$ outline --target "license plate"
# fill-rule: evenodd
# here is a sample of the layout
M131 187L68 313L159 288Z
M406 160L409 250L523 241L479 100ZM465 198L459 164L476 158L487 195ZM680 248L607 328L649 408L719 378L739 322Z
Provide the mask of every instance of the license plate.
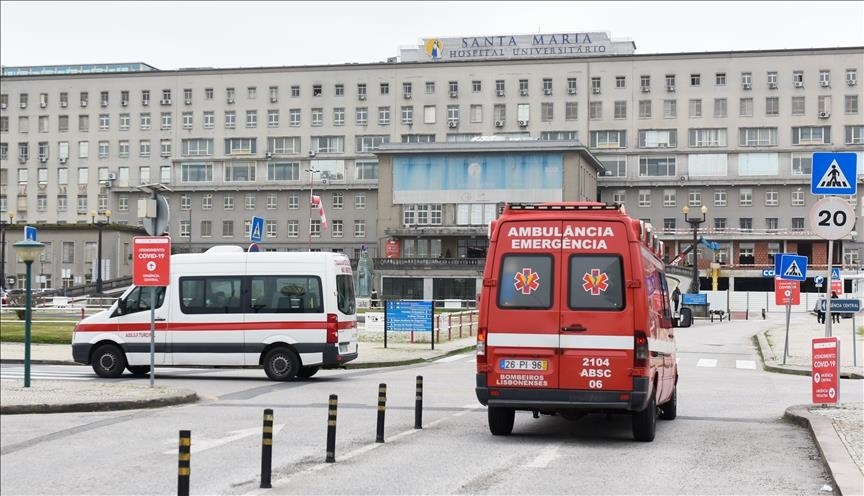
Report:
M548 360L530 359L500 359L500 368L503 370L519 370L542 371L548 370Z

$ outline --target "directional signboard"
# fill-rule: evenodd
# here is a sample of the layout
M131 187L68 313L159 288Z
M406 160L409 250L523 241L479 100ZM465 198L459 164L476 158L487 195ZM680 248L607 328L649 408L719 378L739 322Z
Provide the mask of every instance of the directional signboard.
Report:
M829 298L831 311L833 313L856 313L860 311L860 299L851 299ZM825 300L821 300L821 307L822 311L826 311L825 304Z
M385 331L412 331L431 332L433 327L433 307L431 301L400 301L387 301L385 307Z
M855 195L857 186L857 173L856 154L849 152L844 153L814 152L812 158L811 193L815 195Z
M803 256L784 254L780 260L778 272L776 272L776 276L782 279L787 280L802 281L806 280L807 257Z
M251 225L250 230L250 240L253 242L262 242L262 235L264 228L264 219L260 217L253 216Z

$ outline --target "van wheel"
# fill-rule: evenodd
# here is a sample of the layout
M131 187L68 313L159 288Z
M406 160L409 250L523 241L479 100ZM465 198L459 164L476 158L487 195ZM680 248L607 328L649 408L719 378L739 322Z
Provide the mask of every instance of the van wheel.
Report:
M665 403L660 405L660 411L659 418L663 420L674 420L677 415L677 385L673 390L672 396L669 401Z
M656 399L653 390L650 394L649 403L645 409L632 415L632 428L634 439L643 442L649 442L653 441L655 437L657 413Z
M515 410L511 408L493 407L489 406L488 409L488 421L490 432L494 435L510 435L513 429L515 414Z
M141 377L146 375L150 372L150 368L149 364L144 366L126 366L127 370L133 375L137 377Z
M319 370L319 366L308 366L300 367L296 377L303 378L309 378L315 375Z
M271 380L284 381L290 380L296 377L300 368L300 361L296 354L290 349L282 347L272 349L265 357L263 365L266 373Z
M127 363L125 355L120 348L112 344L105 344L94 350L92 357L92 368L97 375L104 378L116 378L120 377L126 367Z

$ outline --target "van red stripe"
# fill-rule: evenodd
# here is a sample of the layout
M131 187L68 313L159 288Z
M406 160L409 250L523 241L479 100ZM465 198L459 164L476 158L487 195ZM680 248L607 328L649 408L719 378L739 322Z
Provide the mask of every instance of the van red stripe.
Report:
M175 323L157 322L154 328L158 331L242 331L247 330L251 331L262 330L325 330L327 321L271 321L269 322L254 322L208 323L204 322L186 323ZM110 323L98 323L80 324L76 327L75 332L116 332L149 331L150 327L149 321L139 323L126 323L122 324ZM338 324L338 329L349 329L356 328L356 321L343 321Z

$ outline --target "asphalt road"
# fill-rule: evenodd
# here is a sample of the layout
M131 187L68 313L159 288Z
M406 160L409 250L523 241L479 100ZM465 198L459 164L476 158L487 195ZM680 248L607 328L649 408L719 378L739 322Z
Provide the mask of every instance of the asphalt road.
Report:
M194 389L205 399L199 403L153 410L96 413L3 416L0 426L0 492L5 494L177 494L177 431L188 428L192 433L191 494L819 494L832 494L821 489L830 480L808 430L781 419L786 406L810 402L809 377L762 372L750 339L759 323L735 322L678 330L680 381L678 419L658 422L657 438L651 443L633 442L628 417L594 415L575 421L518 412L512 437L492 437L488 431L485 412L474 396L473 356L467 355L428 365L345 371L323 371L309 380L292 383L271 383L255 370L164 369L156 383ZM274 408L273 489L259 489L262 413L265 408ZM329 394L339 395L335 463L325 463L327 405ZM72 380L97 380L89 368L69 366L35 366L34 381L43 375ZM387 384L385 443L375 443L378 384ZM414 430L414 395L416 375L424 377L423 430ZM842 381L844 401L862 401L859 383ZM15 373L15 366L3 366L2 377Z

